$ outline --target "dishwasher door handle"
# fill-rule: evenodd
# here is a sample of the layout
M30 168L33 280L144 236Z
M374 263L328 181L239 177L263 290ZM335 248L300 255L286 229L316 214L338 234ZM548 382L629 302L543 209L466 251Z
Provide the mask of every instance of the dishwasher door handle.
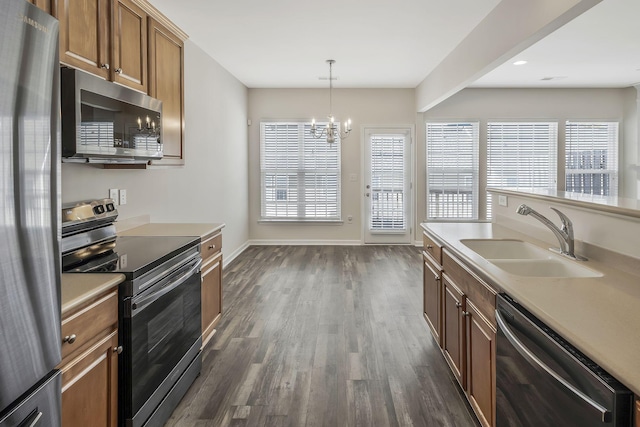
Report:
M611 412L582 392L563 378L541 360L529 349L520 341L509 327L499 310L495 310L497 326L504 334L507 339L516 350L532 365L537 366L543 370L558 383L563 386L566 391L574 395L588 405L588 407L600 415L601 421L604 423L610 422L612 416Z

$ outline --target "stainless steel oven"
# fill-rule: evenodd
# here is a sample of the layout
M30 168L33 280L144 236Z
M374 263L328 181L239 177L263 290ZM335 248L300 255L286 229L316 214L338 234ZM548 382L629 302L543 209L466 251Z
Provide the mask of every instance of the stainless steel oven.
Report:
M200 268L201 260L198 248L194 248L157 267L159 271L153 270L130 284L145 291L122 299L121 325L123 349L121 376L124 418L127 425L136 426L145 424L153 426L164 422L184 393L171 392L183 376L188 376L182 382L188 387L199 373L201 365L199 354L201 342ZM173 399L175 404L159 405L167 399Z
M511 298L506 295L498 295L496 318L498 324L496 368L496 385L497 427L554 427L631 426L633 393Z
M164 424L201 370L201 258L199 237L116 236L114 222L118 215L111 198L68 205L63 208L62 246L64 271L83 273L118 272L125 275L125 281L119 286L119 342L123 350L119 359L119 402L121 426L159 426Z

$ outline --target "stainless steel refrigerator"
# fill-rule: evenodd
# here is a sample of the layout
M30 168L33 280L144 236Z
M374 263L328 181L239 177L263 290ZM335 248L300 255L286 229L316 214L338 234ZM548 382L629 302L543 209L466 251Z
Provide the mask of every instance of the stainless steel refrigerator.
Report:
M61 359L60 324L60 208L60 183L58 21L24 0L3 0L0 9L0 427L19 426L60 426L61 376L55 368Z

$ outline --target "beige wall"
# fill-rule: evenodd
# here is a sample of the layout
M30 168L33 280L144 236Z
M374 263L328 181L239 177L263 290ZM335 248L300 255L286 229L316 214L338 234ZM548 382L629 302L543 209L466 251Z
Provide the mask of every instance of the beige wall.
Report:
M142 170L106 170L86 165L62 164L62 203L108 196L108 188L126 189L128 194L128 204L119 207L120 220L149 214L152 222L225 222L227 227L223 230L225 257L232 256L248 241L247 215L248 211L247 128L247 88L192 42L187 42L185 46L185 166Z
M637 162L637 151L638 137L637 132L630 132L626 125L627 121L636 122L635 111L629 111L634 105L635 91L632 87L624 89L464 89L423 114L418 127L418 144L417 159L425 159L424 123L429 120L471 120L480 122L480 158L486 158L486 123L490 120L500 120L527 119L542 120L547 119L557 121L559 130L559 146L564 146L564 123L567 119L584 120L600 120L625 121L620 127L621 149L620 161L621 196L635 197L636 189L635 166ZM426 217L426 174L424 161L418 160L417 205L418 216L423 221ZM486 171L481 167L480 174L480 188L486 188ZM482 198L486 195L481 191Z
M314 116L318 120L324 119L328 114L328 89L249 89L249 118L252 122L249 132L249 232L251 240L258 243L295 242L327 242L360 243L362 236L361 208L362 204L362 126L414 125L416 119L414 93L414 89L336 89L333 93L334 115L340 119L345 119L347 115L352 119L353 132L342 144L342 215L345 222L339 225L317 224L285 224L259 223L260 215L260 173L259 160L260 138L259 133L261 120L307 120ZM353 215L354 221L350 225L346 221L347 215ZM352 183L349 179L352 174L356 175L357 181Z

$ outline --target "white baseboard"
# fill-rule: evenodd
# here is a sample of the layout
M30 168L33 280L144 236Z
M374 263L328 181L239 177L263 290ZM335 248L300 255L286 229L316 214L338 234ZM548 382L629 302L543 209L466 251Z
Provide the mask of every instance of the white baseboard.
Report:
M243 252L250 246L251 246L249 241L247 241L233 252L229 254L225 254L223 258L223 268L229 264Z
M323 245L334 246L360 246L364 244L359 240L283 240L261 239L255 239L253 240L249 240L248 245L251 246L270 246L277 245L286 246L315 245L319 246Z

